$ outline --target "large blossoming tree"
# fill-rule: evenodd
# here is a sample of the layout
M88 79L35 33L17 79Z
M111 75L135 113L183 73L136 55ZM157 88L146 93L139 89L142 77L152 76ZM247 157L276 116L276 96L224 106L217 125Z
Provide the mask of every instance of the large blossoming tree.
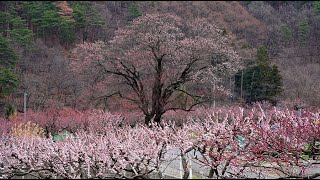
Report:
M101 42L79 44L73 51L73 68L82 74L94 76L94 83L101 85L116 82L104 89L107 94L100 94L99 98L104 98L116 95L138 106L145 116L145 123L148 124L153 119L155 122L160 123L162 114L170 110L182 110L189 111L195 106L206 101L206 91L201 87L208 87L208 83L212 83L218 79L216 75L218 71L226 73L234 72L239 68L240 60L237 54L228 44L228 38L219 28L203 19L195 19L191 21L186 21L175 15L171 14L150 14L137 18L129 25L115 32L115 37L107 43ZM182 106L177 103L177 96L182 94L190 101L186 106ZM213 63L213 57L220 54L224 57Z

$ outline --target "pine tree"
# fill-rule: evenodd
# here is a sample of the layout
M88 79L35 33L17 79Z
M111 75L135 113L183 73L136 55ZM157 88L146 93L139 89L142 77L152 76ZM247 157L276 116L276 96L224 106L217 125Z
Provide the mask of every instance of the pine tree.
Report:
M313 3L314 11L318 14L320 14L320 1L313 1Z
M302 20L299 24L298 35L298 36L301 44L304 45L305 45L307 41L309 36L310 26L307 19Z
M48 35L56 34L58 30L58 28L60 24L60 19L61 21L59 14L54 10L46 10L44 13L44 14L41 21L40 27L43 33L44 37L46 37Z
M283 25L281 28L283 39L285 44L288 44L290 41L292 37L292 32L289 26L287 25Z
M16 65L17 57L15 53L11 47L10 48L9 43L4 37L0 36L0 69L14 69L15 65Z
M61 25L60 30L59 36L60 34L60 39L65 43L70 44L74 42L76 38L75 31L75 21L73 20L71 20L65 17L63 17L61 18L60 27Z
M28 49L32 43L33 41L32 36L33 38L33 34L32 31L27 28L25 22L21 17L20 18L17 14L10 19L10 23L12 28L10 31L10 40L15 43L19 46L25 49Z
M97 30L102 30L105 23L97 11L92 7L92 3L84 1L78 1L80 2L76 2L70 3L72 8L73 8L73 15L75 22L75 28L77 29L81 29L82 33L82 38L83 42L87 40L90 31Z
M48 25L47 22L43 24L43 18L46 12L47 19L50 14L50 10L56 11L56 8L53 2L47 1L30 1L26 2L22 2L21 9L23 18L26 19L28 25L36 35L37 38L45 33L43 27L40 26L44 26Z
M276 98L282 91L282 78L278 69L277 65L271 65L271 62L269 58L267 49L264 47L262 47L257 50L257 54L256 63L248 67L244 70L243 77L243 94L244 98L248 103L265 100L275 103L276 102ZM236 90L240 95L241 87L241 72L238 72L236 76Z
M16 89L18 85L18 81L16 76L13 72L16 64L16 61L17 57L13 50L9 45L9 43L6 39L1 36L0 37L0 97L6 96L10 94Z
M137 2L133 2L129 5L128 9L129 13L129 19L132 20L135 18L136 18L142 15L142 13L141 13L137 4Z
M0 97L6 96L9 95L15 91L18 86L18 80L16 76L13 72L8 69L0 69Z
M257 60L258 65L264 66L268 66L271 62L268 55L268 51L267 51L266 47L260 47L259 49L258 47L257 53L256 57L257 56L256 62Z

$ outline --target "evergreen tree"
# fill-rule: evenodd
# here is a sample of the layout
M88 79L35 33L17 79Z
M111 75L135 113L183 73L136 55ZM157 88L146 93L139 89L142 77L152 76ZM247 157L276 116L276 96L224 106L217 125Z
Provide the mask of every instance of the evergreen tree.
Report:
M16 63L17 59L17 57L15 53L11 47L10 48L9 43L4 37L0 36L0 69L10 69L10 70L15 68Z
M265 100L275 103L276 102L276 98L282 91L282 78L278 69L277 65L272 65L268 55L267 49L264 47L262 47L257 50L257 54L256 63L246 68L243 73L243 80L242 84L243 88L243 97L248 103ZM236 76L236 90L238 94L240 94L241 88L241 72L238 72Z
M269 58L268 52L267 48L263 46L263 47L258 48L257 53L256 57L257 56L256 60L258 64L259 65L266 66L270 64L271 62Z
M0 97L9 95L15 91L18 86L18 80L16 76L13 72L8 69L0 69Z
M289 26L287 25L283 25L281 28L283 39L286 45L287 44L290 42L290 41L292 37L292 32Z
M10 26L9 24L11 17L10 13L6 12L0 12L0 33L1 33L0 35L7 36L9 32L8 31Z
M105 23L102 18L96 10L92 7L92 3L85 1L78 1L80 2L76 2L70 3L72 8L73 8L73 15L75 22L75 27L76 29L80 29L82 32L82 38L83 42L87 40L90 31L97 30L103 30L103 25L104 27Z
M84 28L86 24L85 9L85 5L82 4L84 3L78 2L74 2L76 3L72 4L73 10L73 15L76 22L77 29L78 28Z
M10 94L16 89L18 85L18 81L16 76L13 72L16 64L16 60L17 58L13 50L9 45L9 43L6 39L1 36L0 37L0 97L5 96Z
M83 41L87 40L88 35L95 36L100 32L104 32L104 22L98 11L93 7L93 3L88 1L72 2L36 1L30 1L28 2L22 1L10 3L4 2L4 10L0 11L0 33L4 36L23 46L28 45L32 41L33 33L35 34L36 38L42 37L43 38L51 38L55 35L57 35L62 43L66 43L68 45L74 42L76 38L76 32L79 31L82 33Z
M272 65L269 79L270 81L269 85L270 85L269 89L270 89L267 95L268 99L272 99L276 96L282 92L282 86L283 86L282 82L282 78L280 74L280 72L277 66L276 65Z
M136 18L142 15L142 13L141 13L137 4L137 2L133 1L135 2L130 3L129 8L128 6L129 15L129 19L132 20L135 18Z
M52 11L56 11L56 8L53 2L47 1L30 1L26 2L22 2L21 8L22 12L22 17L26 20L28 25L36 35L36 37L45 33L43 28L46 28L46 26L53 26L48 24L48 19L50 19L50 16L56 17L54 13L50 12ZM43 17L46 16L46 22L43 22Z
M10 40L17 44L19 46L25 49L29 48L33 41L32 38L33 34L31 30L28 29L28 27L26 27L25 21L20 17L16 15L17 16L13 16L10 20L10 23L12 28L10 31Z
M65 43L70 44L74 42L76 38L75 31L75 21L69 19L64 17L61 18L60 27L60 39Z
M309 35L310 27L307 19L302 20L299 24L298 35L298 36L301 44L305 44L307 42Z
M60 19L61 21L59 14L54 10L46 10L43 15L40 26L42 30L45 34L49 33L47 34L55 33L57 30L60 24Z
M31 30L29 30L25 20L20 17L18 11L19 13L18 3L12 3L6 2L6 10L2 12L0 12L0 22L1 26L0 31L2 35L3 36L7 38L7 40L15 46L21 47L24 49L28 48L32 42L32 38L33 34Z
M68 17L61 15L57 7L56 2L44 1L43 2L39 1L33 2L24 2L22 6L23 12L23 17L26 18L29 25L34 31L36 33L37 37L41 36L46 37L52 37L52 35L58 35L60 40L64 43L73 43L75 39L75 22L73 18Z
M313 5L314 9L317 14L320 14L320 1L313 1Z

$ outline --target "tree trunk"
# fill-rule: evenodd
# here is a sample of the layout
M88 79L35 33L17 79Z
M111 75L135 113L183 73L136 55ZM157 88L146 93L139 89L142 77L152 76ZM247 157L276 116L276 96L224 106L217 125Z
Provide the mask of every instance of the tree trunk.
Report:
M155 116L154 120L159 126L160 123L162 114L157 113Z
M216 176L217 180L219 177L217 167L213 168L210 168L210 169L209 173L208 178L212 179L215 173L217 177Z
M145 115L145 125L148 125L149 126L152 119L154 120L154 123L155 121L157 125L160 126L161 118L163 113L155 113L157 114L153 114Z
M160 125L161 117L163 113L163 101L161 96L162 92L162 83L161 85L162 79L162 59L157 59L157 63L156 72L154 78L154 82L152 94L152 114L155 114L155 118L154 121L158 124L156 125Z
M188 179L189 175L188 163L183 153L181 156L183 170L184 175L183 173L183 179Z
M145 125L151 126L150 125L150 123L151 121L154 116L155 115L145 115Z

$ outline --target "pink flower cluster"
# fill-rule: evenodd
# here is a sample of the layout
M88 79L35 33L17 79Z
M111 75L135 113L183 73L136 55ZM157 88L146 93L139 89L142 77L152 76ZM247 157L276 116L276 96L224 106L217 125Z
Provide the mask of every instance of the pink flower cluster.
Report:
M154 125L150 128L138 123L134 127L125 122L124 116L116 115L99 111L88 113L77 113L73 114L74 127L81 127L74 133L75 137L71 137L61 141L54 141L49 138L1 136L0 145L0 176L7 178L29 174L44 178L56 177L71 178L146 178L153 173L162 174L161 166L165 165L174 158L165 155L170 151L177 151L179 155L209 169L208 176L222 178L230 177L235 178L251 177L247 174L258 174L263 170L273 169L281 177L288 178L293 177L320 176L316 173L312 175L308 174L308 169L318 163L316 152L317 148L316 144L320 139L320 124L312 123L319 118L320 111L302 111L301 114L293 110L284 109L280 110L275 107L262 108L259 103L250 109L234 108L203 109L185 116L186 120L178 126L171 122L165 120L161 127ZM59 112L60 117L63 122L67 122L68 113ZM184 173L188 173L188 169L184 169ZM307 149L310 144L313 149ZM299 169L294 173L292 169ZM312 155L305 156L306 152ZM65 126L61 122L61 127ZM87 126L82 125L86 122Z

